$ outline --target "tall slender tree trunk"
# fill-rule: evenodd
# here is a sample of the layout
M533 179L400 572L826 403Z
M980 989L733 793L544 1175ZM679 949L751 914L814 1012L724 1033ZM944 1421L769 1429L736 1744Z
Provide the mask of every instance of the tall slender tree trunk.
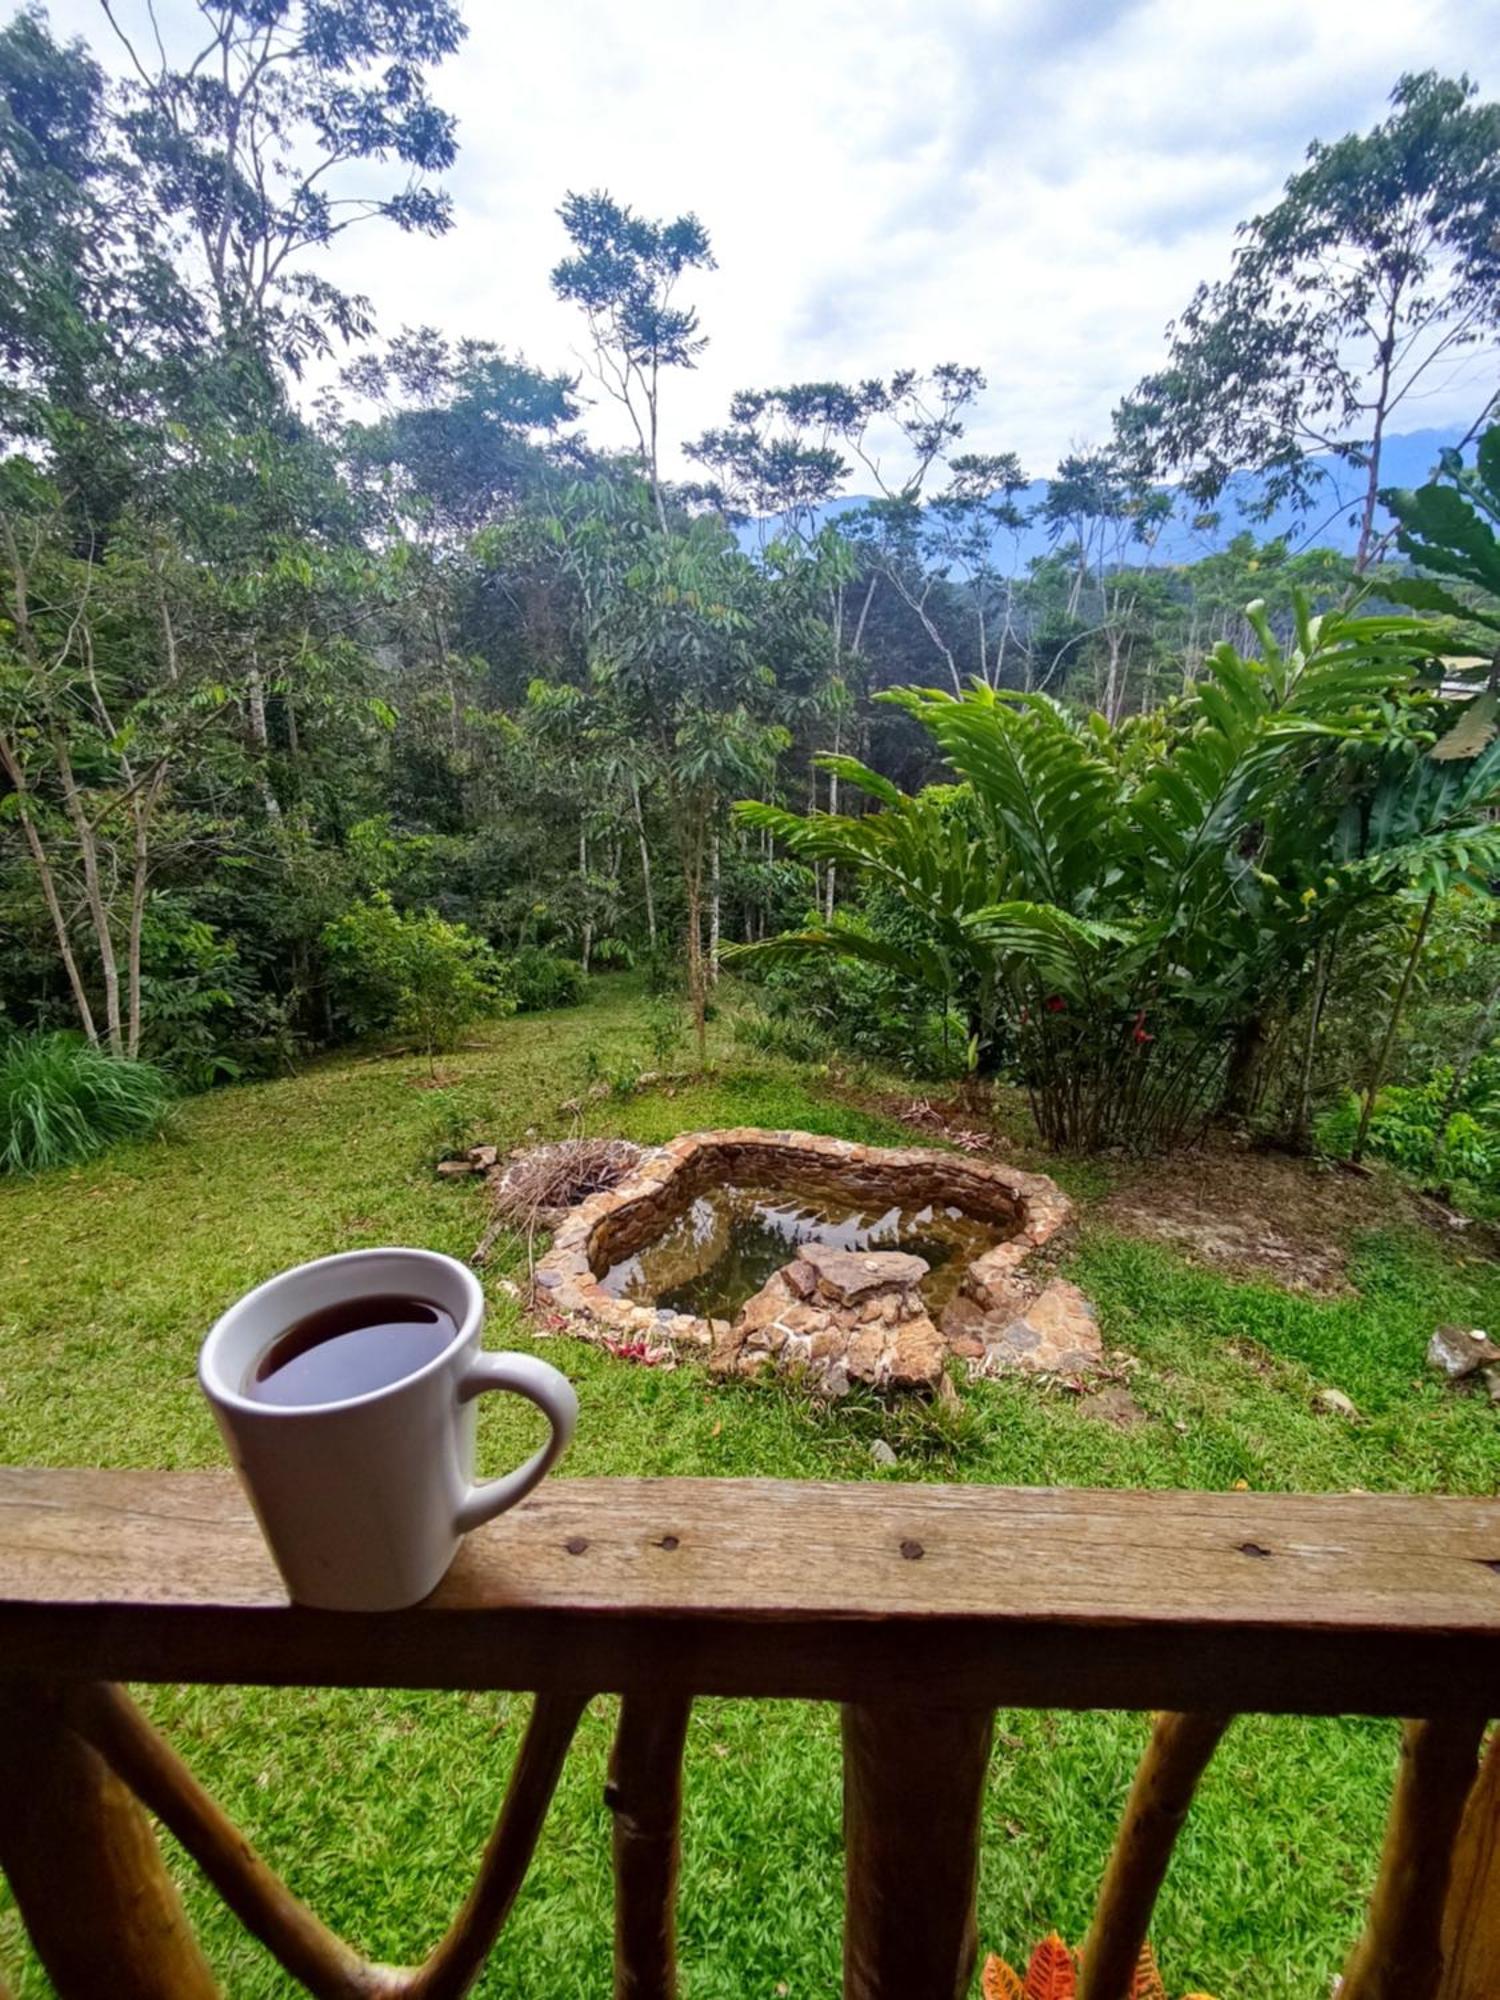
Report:
M1309 1142L1311 1127L1311 1097L1317 1040L1330 979L1337 931L1319 946L1316 959L1313 995L1303 1053L1293 1133L1294 1144L1305 1148Z
M709 938L705 980L710 988L717 986L720 972L722 888L721 873L721 840L719 828L715 824L710 837Z
M1254 1012L1239 1024L1235 1032L1228 1061L1223 1098L1223 1110L1227 1116L1246 1118L1254 1108L1267 1038L1264 1014L1258 1005Z
M684 883L687 925L686 933L689 993L698 1063L700 1070L706 1067L706 1023L707 1001L702 929L702 900L703 860L701 839L694 837L694 853L684 855Z
M853 635L851 651L856 654L860 653L866 624L879 579L880 572L876 570L871 573Z
M282 808L271 785L266 763L269 753L269 742L263 678L257 665L252 665L247 675L246 687L248 715L251 737L257 753L257 784L268 820L280 821Z
M132 885L127 948L127 1020L126 1053L133 1059L138 1056L142 1034L142 945L143 923L149 878L149 816L165 777L164 766L152 779L145 791L134 789L131 798L132 830ZM135 784L128 763L124 767L128 783Z
M631 798L642 872L643 893L649 940L653 950L657 942L657 930L651 860L637 778L633 772L630 778Z
M836 865L831 859L827 866L824 888L824 911L825 921L831 920L834 913L836 888ZM837 814L839 807L839 781L837 771L829 771L829 813ZM838 755L841 745L841 724L836 722L834 750Z
M649 472L651 489L661 532L665 535L668 531L668 524L659 472L659 365L653 357L649 386L647 391L649 432Z
M808 777L809 795L809 813L819 812L818 785L818 769L815 750L809 757ZM820 863L815 858L811 864L814 881L814 907L821 907L823 898L823 871Z
M1410 991L1438 895L1435 889L1428 894L1406 962L1401 982L1390 1012L1364 1095L1358 1129L1350 1157L1355 1164L1361 1160L1378 1092L1384 1080L1399 1023Z
M1378 387L1373 410L1372 439L1354 570L1360 575L1368 566L1374 547L1374 522L1379 490L1384 428L1387 415L1395 353L1399 290L1390 299L1384 337L1380 343Z
M58 892L50 858L30 809L30 792L18 755L4 737L0 735L0 765L12 787L24 837L32 859L81 1026L88 1042L97 1046L100 1035L72 945L71 935Z
M112 1054L123 1057L125 1051L118 968L110 914L105 900L95 832L88 819L76 781L65 736L58 730L53 737L53 750L67 812L78 845L84 878L85 897L95 935L105 999L106 1034Z
M583 898L583 913L581 935L581 961L585 976L589 972L592 946L593 928L588 875L589 864L587 830L581 824L579 832L579 848L578 869L581 893Z

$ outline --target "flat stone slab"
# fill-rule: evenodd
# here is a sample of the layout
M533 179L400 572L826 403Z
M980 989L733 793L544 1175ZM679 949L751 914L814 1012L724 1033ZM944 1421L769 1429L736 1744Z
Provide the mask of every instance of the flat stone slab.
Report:
M931 1267L920 1257L904 1252L855 1252L811 1242L800 1247L795 1263L811 1267L816 1275L818 1293L836 1302L851 1303L874 1292L917 1285Z
M1067 1280L1053 1279L1018 1311L985 1309L961 1293L944 1313L943 1332L956 1350L970 1357L975 1373L994 1374L1016 1371L1036 1375L1088 1375L1103 1366L1103 1349L1095 1309L1078 1287Z

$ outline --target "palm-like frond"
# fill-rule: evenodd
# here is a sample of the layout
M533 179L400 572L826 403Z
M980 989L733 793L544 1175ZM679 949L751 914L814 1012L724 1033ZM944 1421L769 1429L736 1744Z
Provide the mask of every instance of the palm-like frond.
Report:
M1013 890L1068 908L1078 909L1097 882L1101 857L1108 851L1125 789L1119 771L1099 753L1097 741L1051 698L976 687L961 698L934 690L896 689L881 697L903 708L929 732L953 770L970 784L996 861L1004 867Z

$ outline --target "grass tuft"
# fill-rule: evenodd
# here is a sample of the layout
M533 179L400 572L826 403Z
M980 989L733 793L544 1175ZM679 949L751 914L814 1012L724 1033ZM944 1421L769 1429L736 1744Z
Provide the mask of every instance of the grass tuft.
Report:
M22 1034L0 1045L0 1173L32 1173L74 1164L99 1154L116 1141L151 1133L165 1114L172 1093L164 1075L149 1063L116 1058L71 1032Z

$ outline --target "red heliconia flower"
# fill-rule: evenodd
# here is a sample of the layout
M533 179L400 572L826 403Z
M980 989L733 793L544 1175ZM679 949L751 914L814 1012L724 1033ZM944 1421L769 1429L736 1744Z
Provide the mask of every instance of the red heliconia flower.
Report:
M1136 1016L1132 1031L1132 1038L1139 1045L1143 1045L1154 1040L1154 1035L1145 1029L1145 1010L1143 1009Z
M1062 995L1054 993L1048 996L1045 1000L1044 1005L1047 1011L1055 1014L1065 1011L1067 1002Z

